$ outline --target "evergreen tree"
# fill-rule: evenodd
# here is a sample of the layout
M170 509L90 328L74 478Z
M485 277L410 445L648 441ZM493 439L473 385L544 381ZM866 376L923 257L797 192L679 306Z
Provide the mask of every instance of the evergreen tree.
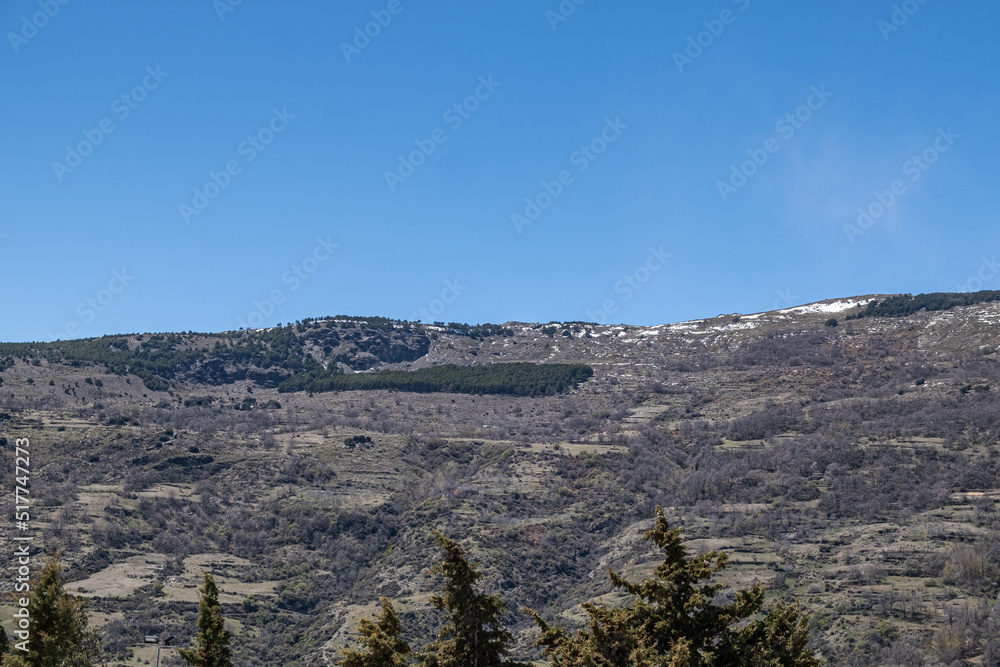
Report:
M505 607L500 595L478 594L473 586L483 575L465 559L465 552L453 541L435 531L434 538L444 553L444 560L432 569L431 573L442 574L446 579L443 594L433 596L432 601L435 607L446 611L446 623L439 633L436 641L425 648L422 658L424 667L496 667L517 665L504 660L511 637L504 624Z
M347 650L341 663L342 667L404 667L407 663L407 657L412 651L407 642L402 639L400 622L389 600L383 597L380 601L382 611L374 622L364 618L360 623L361 644L365 647L365 651Z
M198 623L199 631L195 638L195 647L190 649L181 649L177 651L187 664L196 667L232 667L230 647L230 633L224 627L224 622L218 597L219 593L212 576L205 572L200 601Z
M22 652L15 649L11 652L5 655L0 664L4 667L31 667L31 663L29 663Z
M689 559L681 542L680 529L670 529L662 510L657 507L655 526L643 536L664 552L664 562L655 570L654 577L635 585L609 569L612 584L636 598L631 606L613 609L590 603L582 605L590 617L587 628L574 634L550 626L534 611L528 610L542 631L538 644L555 667L586 665L600 667L817 667L820 663L806 647L808 640L807 619L794 607L776 604L763 619L745 622L762 611L765 594L760 584L736 592L732 603L719 605L712 602L726 584L710 583L715 574L726 567L728 558L725 553L715 551Z
M91 667L102 662L102 648L98 635L88 628L88 621L84 607L84 601L65 592L60 574L62 566L56 556L44 562L43 569L31 583L27 607L30 619L30 634L26 653L11 646L1 664L5 667Z
M1 627L0 630L0 664L2 664L2 660L5 655L10 651L10 643L6 633Z

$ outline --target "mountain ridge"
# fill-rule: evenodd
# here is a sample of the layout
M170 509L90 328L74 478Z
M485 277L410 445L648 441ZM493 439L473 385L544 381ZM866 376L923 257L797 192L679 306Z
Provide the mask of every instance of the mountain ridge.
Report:
M913 664L914 650L935 665L981 657L988 647L995 581L1000 581L1000 400L1000 301L896 316L847 319L864 300L854 296L757 314L735 314L649 327L571 323L506 323L489 330L389 326L389 320L304 321L280 329L226 334L138 334L55 344L0 344L0 446L25 436L33 442L39 543L64 552L70 591L87 597L116 664L140 664L142 635L168 630L185 641L192 634L200 569L215 573L241 665L319 665L333 659L380 594L394 599L409 637L430 638L438 622L427 597L437 584L426 570L436 556L430 530L457 537L486 571L485 586L509 600L518 656L534 658L530 621L516 610L523 604L573 624L583 600L615 601L603 573L607 565L637 580L656 562L637 537L660 504L695 552L720 547L732 554L731 584L767 581L773 598L797 600L814 616L813 644L831 664ZM350 363L373 358L394 371L503 363L586 364L594 376L562 392L533 396L375 390L279 393L277 377L329 361L358 376Z

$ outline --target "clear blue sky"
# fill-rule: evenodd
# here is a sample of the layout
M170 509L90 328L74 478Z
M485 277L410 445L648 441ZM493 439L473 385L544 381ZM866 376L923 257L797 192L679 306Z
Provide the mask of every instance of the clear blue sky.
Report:
M45 340L138 331L219 331L326 315L357 314L465 322L600 320L653 324L867 293L1000 289L1000 231L995 200L1000 153L999 4L983 0L890 2L646 1L431 2L427 0L280 3L261 0L187 0L165 3L12 0L0 4L0 151L0 261L3 265L0 340ZM877 215L858 224L859 206Z

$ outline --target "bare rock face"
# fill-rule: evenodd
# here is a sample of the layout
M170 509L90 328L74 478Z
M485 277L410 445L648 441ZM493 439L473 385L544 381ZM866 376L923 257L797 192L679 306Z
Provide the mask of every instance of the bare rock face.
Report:
M371 335L367 335L355 343L360 350L373 356L383 363L389 363L412 362L428 353L430 346L430 339L425 335L404 335L397 334L387 335L380 332Z
M353 370L366 370L379 367L384 364L393 364L416 361L429 353L431 341L427 335L420 333L408 333L401 331L386 332L381 330L350 330L344 335L340 344L329 350L324 349L324 356L328 359L348 367Z
M379 359L375 356L367 352L361 352L355 347L338 354L334 359L338 364L342 364L347 366L353 370L365 370L373 368L379 365Z

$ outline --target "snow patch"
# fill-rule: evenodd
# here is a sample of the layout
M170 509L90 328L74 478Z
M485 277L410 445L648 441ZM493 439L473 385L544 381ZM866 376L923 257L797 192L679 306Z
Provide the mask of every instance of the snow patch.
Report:
M753 322L746 322L740 321L732 324L710 327L709 330L719 332L742 330L755 328L757 324Z
M698 328L702 323L704 321L698 320L700 321L690 321L666 325L672 331L686 331Z
M800 314L815 313L819 313L830 314L843 312L861 306L865 306L874 299L862 299L860 300L841 300L821 302L779 310L778 313L796 313Z

